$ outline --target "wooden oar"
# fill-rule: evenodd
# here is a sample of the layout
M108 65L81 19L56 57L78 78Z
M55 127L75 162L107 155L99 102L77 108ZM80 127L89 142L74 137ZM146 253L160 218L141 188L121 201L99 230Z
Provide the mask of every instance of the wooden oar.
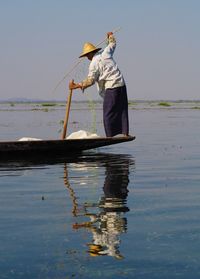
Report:
M66 137L68 122L70 109L72 94L72 89L69 89L69 93L67 102L66 107L66 113L64 121L63 130L62 136L62 140L64 140Z

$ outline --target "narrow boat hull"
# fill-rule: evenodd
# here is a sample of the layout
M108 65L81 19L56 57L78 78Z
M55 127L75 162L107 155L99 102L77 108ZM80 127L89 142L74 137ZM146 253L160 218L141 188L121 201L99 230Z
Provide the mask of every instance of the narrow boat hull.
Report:
M14 141L0 142L0 158L7 157L12 157L16 158L17 156L21 157L22 156L34 156L47 154L50 155L66 155L76 153L81 153L82 151L96 148L115 144L122 143L134 140L136 138L133 136L129 136L127 137L100 138L84 139L79 139L57 140L49 140L27 141Z

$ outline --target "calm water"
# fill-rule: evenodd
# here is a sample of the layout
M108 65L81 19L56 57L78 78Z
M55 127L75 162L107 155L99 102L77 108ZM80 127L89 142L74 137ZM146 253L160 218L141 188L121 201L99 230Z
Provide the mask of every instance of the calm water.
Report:
M131 134L136 134L136 141L112 146L88 152L79 157L53 159L49 158L13 162L0 160L0 278L130 278L148 279L165 278L200 278L200 223L199 219L200 205L200 110L181 107L165 108L150 107L130 109ZM17 139L24 136L43 138L60 138L61 122L65 114L64 107L54 107L46 109L28 105L8 106L0 106L0 140ZM101 110L96 107L96 114L89 109L77 105L71 108L69 132L82 129L90 131L96 129L98 134L103 135Z

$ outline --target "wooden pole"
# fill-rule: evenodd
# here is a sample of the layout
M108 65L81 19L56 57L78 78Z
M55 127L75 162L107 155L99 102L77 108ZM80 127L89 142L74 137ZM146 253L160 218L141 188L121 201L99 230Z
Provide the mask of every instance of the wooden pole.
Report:
M64 122L63 128L62 139L63 141L66 137L67 130L69 115L71 102L72 94L72 89L69 89L69 93L67 102L66 107L66 112Z

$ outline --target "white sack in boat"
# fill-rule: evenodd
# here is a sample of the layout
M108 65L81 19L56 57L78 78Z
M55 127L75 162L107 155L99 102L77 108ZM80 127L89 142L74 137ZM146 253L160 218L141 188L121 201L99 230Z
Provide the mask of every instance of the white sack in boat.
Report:
M19 141L39 141L43 139L33 138L27 137L23 137L18 140Z
M88 132L89 131L80 130L79 131L71 133L67 138L68 139L77 139L92 138L98 138L99 136L97 134Z

